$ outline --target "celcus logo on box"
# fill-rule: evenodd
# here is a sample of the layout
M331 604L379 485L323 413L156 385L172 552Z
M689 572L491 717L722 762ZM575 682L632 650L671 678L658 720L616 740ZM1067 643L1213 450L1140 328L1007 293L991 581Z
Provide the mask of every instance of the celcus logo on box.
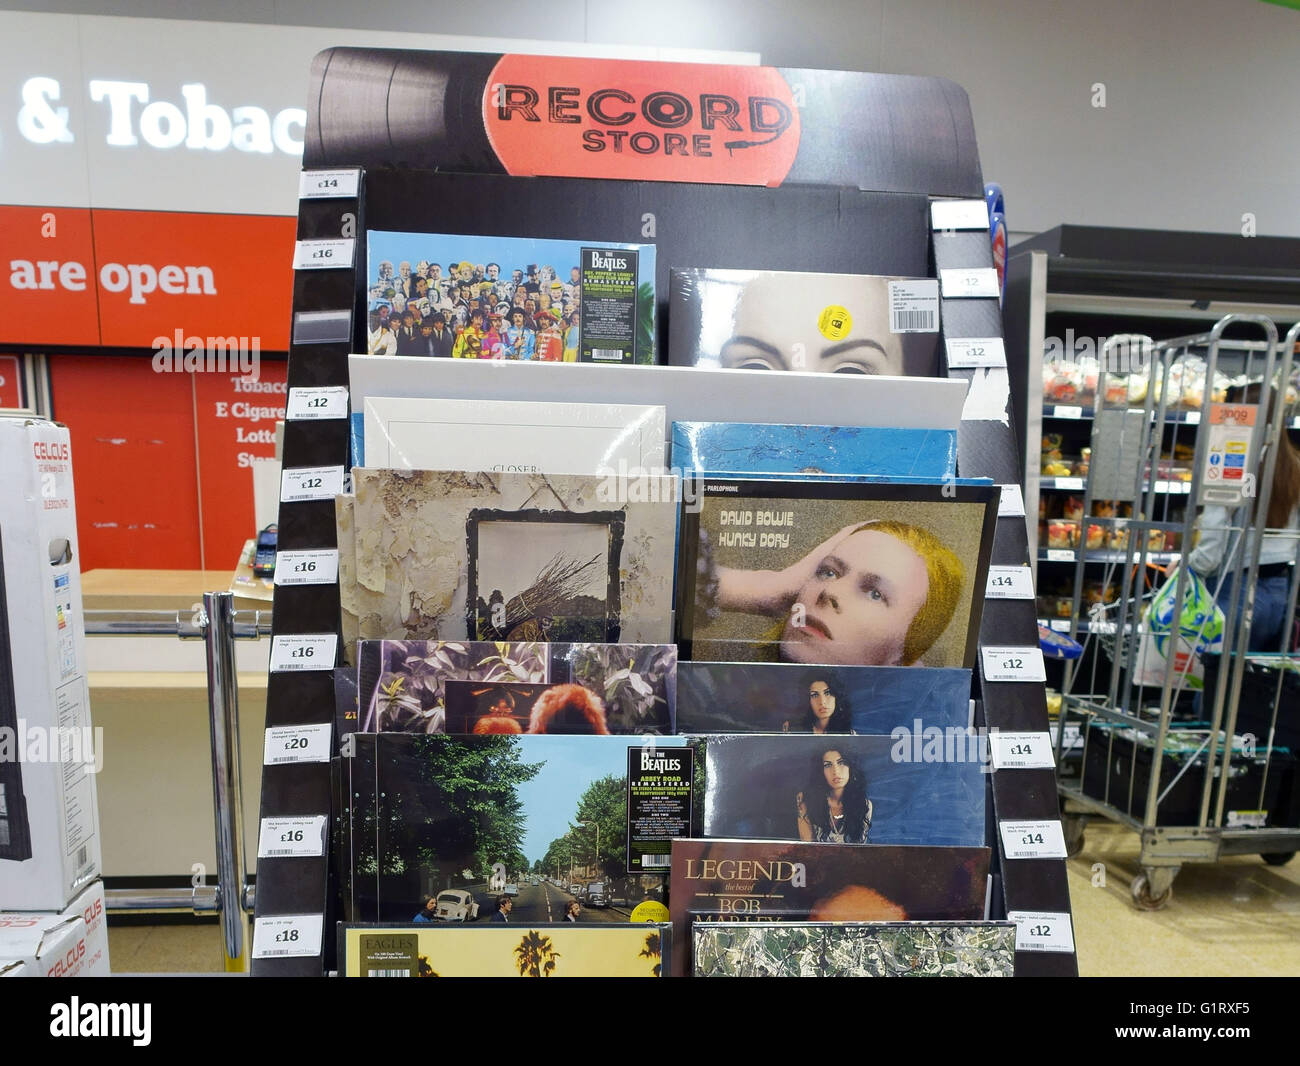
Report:
M104 143L116 147L131 147L142 142L160 151L179 147L216 152L231 148L242 152L270 154L277 150L294 157L302 155L303 143L297 136L305 129L306 114L302 108L285 108L272 116L266 109L253 105L236 106L230 110L208 99L208 89L200 82L180 86L184 107L167 100L153 99L149 83L92 78L88 87L91 100L107 107L108 128ZM34 144L71 143L76 139L70 128L71 114L67 106L55 106L64 96L59 80L40 76L26 79L21 90L23 105L18 114L18 129L25 139Z

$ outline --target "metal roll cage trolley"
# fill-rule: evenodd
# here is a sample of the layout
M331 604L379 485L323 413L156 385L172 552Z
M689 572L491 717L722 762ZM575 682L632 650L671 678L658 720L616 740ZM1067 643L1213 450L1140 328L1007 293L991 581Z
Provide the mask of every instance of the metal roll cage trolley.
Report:
M1135 335L1112 336L1102 350L1092 457L1083 500L1080 550L1075 553L1074 601L1081 603L1088 530L1127 528L1127 541L1120 562L1112 561L1103 583L1108 584L1117 565L1121 571L1117 601L1095 605L1087 622L1075 615L1069 634L1085 646L1095 642L1103 656L1066 663L1055 743L1064 832L1071 855L1081 850L1087 819L1099 816L1141 834L1140 871L1130 885L1134 901L1141 909L1158 910L1170 901L1173 881L1184 864L1215 862L1224 855L1259 854L1271 864L1285 863L1300 846L1300 828L1263 824L1285 671L1300 665L1300 654L1291 649L1299 584L1293 575L1300 564L1300 532L1264 529L1281 437L1287 428L1285 396L1300 331L1298 322L1279 345L1274 321L1261 315L1229 314L1208 332L1157 342ZM1216 577L1207 580L1215 599L1230 576L1235 590L1225 606L1220 668L1202 696L1208 721L1186 731L1175 719L1180 695L1189 690L1197 646L1203 643L1208 617L1195 632L1180 631L1180 609L1192 585L1187 566L1178 563L1173 622L1159 683L1154 683L1151 654L1154 635L1140 582L1160 552L1148 550L1168 533L1177 533L1183 560L1190 550L1200 505L1217 503L1229 507L1228 543ZM1223 349L1245 350L1246 380L1262 382L1248 454L1258 460L1254 484L1247 460L1243 491L1226 493L1223 475L1208 477L1213 413L1211 394ZM1234 741L1247 662L1278 671L1267 736L1244 736L1244 750L1265 753L1253 820L1225 825L1225 804L1233 777ZM1249 649L1260 555L1266 533L1296 537L1297 547L1279 650L1252 654ZM1119 350L1136 348L1149 376L1143 410L1103 410L1107 376ZM1195 460L1183 518L1168 521L1173 488L1159 460L1167 426L1175 437L1189 430L1195 434ZM1204 414L1173 411L1173 383L1190 355L1206 351ZM1162 807L1176 785L1200 767L1198 814L1190 825L1171 825ZM1160 771L1172 731L1196 743L1169 781ZM1094 498L1132 502L1132 518L1094 515ZM1144 794L1137 785L1137 750L1149 742L1153 755ZM1102 763L1097 746L1104 745L1106 773L1103 785L1083 790L1088 768ZM1263 340L1244 344L1224 340L1226 330L1257 329ZM1131 752L1125 782L1116 787L1117 739L1122 753ZM1108 489L1103 462L1114 466ZM1126 492L1122 481L1137 464Z

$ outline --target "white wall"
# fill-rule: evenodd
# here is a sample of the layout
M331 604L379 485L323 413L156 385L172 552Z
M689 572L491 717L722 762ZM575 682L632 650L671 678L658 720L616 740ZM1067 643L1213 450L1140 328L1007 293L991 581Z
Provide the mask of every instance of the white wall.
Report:
M339 27L337 44L352 41L347 28L365 29L368 44L387 30L754 51L768 64L947 75L965 86L972 99L985 176L1004 185L1013 232L1033 232L1064 222L1239 233L1244 212L1255 214L1259 234L1300 235L1300 12L1255 0L776 0L498 0L488 4L421 0L366 4L350 0L104 0L10 6L26 9ZM1093 84L1106 85L1106 108L1092 107Z

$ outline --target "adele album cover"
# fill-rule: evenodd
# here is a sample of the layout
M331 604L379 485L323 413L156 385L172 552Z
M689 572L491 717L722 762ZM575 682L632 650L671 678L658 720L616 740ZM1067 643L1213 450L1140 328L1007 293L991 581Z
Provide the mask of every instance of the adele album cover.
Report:
M655 246L649 245L508 237L377 231L367 231L368 319L367 350L369 354L560 362L655 363Z
M455 923L382 926L372 925L343 925L339 931L340 976L349 977L575 977L654 978L666 976L671 955L672 928L668 923L596 921L580 911L573 921L521 923L512 914L505 921L471 926Z
M916 729L919 720L923 728L965 727L970 724L971 671L957 668L908 669L903 667L807 666L790 663L737 663L693 661L677 663L676 726L681 733L749 733L888 734L896 728Z
M679 485L671 474L624 478L503 472L413 471L356 468L353 472L355 500L344 540L356 546L345 610L354 611L359 637L454 640L665 643L671 640L673 561Z
M655 737L652 747L622 736L362 734L348 738L340 761L348 810L340 825L339 850L347 920L483 922L492 921L505 903L510 921L522 924L562 920L575 899L591 921L628 921L640 904L665 904L671 839L691 833L691 760L685 737ZM648 764L651 771L672 763L685 770L676 781L667 772L648 777L640 770Z
M850 844L981 846L985 843L985 770L979 738L973 729L939 761L915 761L910 729L906 736L714 735L703 738L705 763L704 836Z
M913 976L1014 977L1015 925L1009 922L808 923L804 922L748 923L696 923L693 927L693 977L874 977Z
M879 846L855 848L822 844L763 841L678 839L673 841L670 907L676 944L689 947L690 926L694 921L763 922L788 920L826 922L977 920L984 919L990 856L989 848ZM674 973L681 976L691 971L683 950L674 961Z
M813 481L728 480L703 476L682 490L697 503L683 512L679 554L678 644L683 660L773 662L828 665L973 667L999 491L990 484L927 485Z
M584 644L497 641L361 641L357 649L363 720L348 731L469 734L522 733L668 734L674 732L675 676L677 656L676 645Z
M934 377L937 371L939 305L937 281L931 279L788 271L676 269L671 272L669 353L672 364L879 375Z

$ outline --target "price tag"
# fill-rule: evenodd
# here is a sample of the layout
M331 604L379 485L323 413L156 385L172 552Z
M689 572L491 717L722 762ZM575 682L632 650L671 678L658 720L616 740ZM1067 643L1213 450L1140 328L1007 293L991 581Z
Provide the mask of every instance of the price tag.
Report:
M931 214L932 230L988 230L990 225L987 203L983 200L936 200L931 203Z
M286 410L286 419L292 421L342 419L347 417L348 407L348 389L342 386L325 387L290 388Z
M888 286L890 332L897 334L923 332L937 332L939 328L939 296L938 283L932 279L911 281L889 281Z
M1062 745L1063 749L1067 751L1082 746L1082 735L1079 725L1066 725ZM1049 734L1054 747L1057 741L1058 728L1055 724L1049 726Z
M1030 600L1035 599L1031 571L1027 566L989 566L986 590L986 598L995 599L1017 599Z
M303 170L300 174L300 184L299 199L354 198L358 195L360 171L355 169L315 170Z
M318 857L324 854L326 815L305 817L281 818L262 818L259 837L258 858L285 857Z
M1053 479L1055 488L1065 490L1082 491L1084 487L1084 482L1082 478L1070 477L1058 477Z
M1070 914L1060 912L1031 912L1017 911L1008 913L1007 918L1016 924L1016 951L1074 953L1075 947Z
M274 638L270 658L270 672L288 672L330 670L334 668L338 634L309 634L305 635L279 635Z
M1022 491L1017 483L1000 486L1001 493L998 510L998 517L1025 517L1026 513Z
M1062 619L1051 619L1048 626L1054 631L1064 633L1068 633L1070 628L1070 623Z
M1083 408L1078 406L1065 406L1057 405L1050 414L1051 417L1076 420L1083 418Z
M331 724L310 725L267 728L265 732L264 749L264 765L276 765L315 762L329 762L331 755L330 749L332 732Z
M1075 562L1075 552L1071 549L1048 549L1046 555L1048 561L1057 562Z
M274 584L278 586L293 585L329 584L337 582L339 554L337 549L318 549L314 550L282 551L277 554Z
M995 770L1012 769L1054 769L1055 765L1051 739L1048 733L1006 732L991 730L989 734L991 760Z
M343 466L286 469L282 471L281 502L298 502L322 499L332 499L343 492L344 470Z
M1067 858L1061 822L1057 821L1004 821L999 824L1005 859L1016 859Z
M352 268L355 243L354 238L333 238L321 240L301 240L296 242L293 264L294 270L347 269Z
M946 340L947 361L949 369L963 369L992 367L1003 368L1007 366L1004 342L1000 337Z
M324 918L322 914L293 915L257 918L254 926L252 958L295 957L319 955L321 944Z
M1201 424L1201 412L1197 411L1191 411L1186 413L1183 420L1186 424L1193 425ZM1300 419L1296 419L1291 428L1300 428Z
M943 269L939 271L942 294L945 299L958 298L999 297L1000 289L996 270L992 267L968 269Z
M989 682L1046 682L1045 668L1041 647L1022 647L1000 646L996 647L985 647L981 649L984 679Z

